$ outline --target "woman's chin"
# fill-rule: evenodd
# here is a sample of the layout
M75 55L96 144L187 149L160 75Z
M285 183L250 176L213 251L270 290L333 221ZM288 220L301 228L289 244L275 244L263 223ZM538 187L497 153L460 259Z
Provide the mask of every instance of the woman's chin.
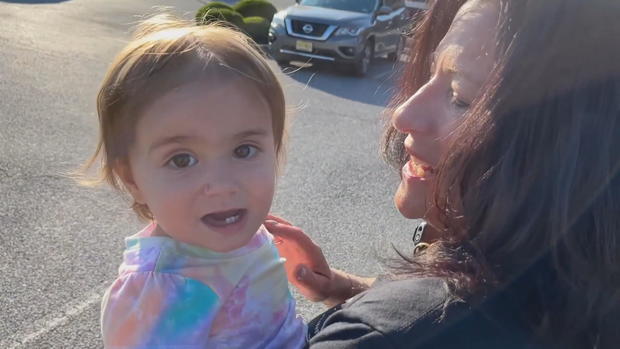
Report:
M419 182L414 184L408 184L404 181L401 181L397 190L394 196L394 202L397 209L405 218L412 219L420 218L424 217L426 210L426 193L427 183L423 182Z

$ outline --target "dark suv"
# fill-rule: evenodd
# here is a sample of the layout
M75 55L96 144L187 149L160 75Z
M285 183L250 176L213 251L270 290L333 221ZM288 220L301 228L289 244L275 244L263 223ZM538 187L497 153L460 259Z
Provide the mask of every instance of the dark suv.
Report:
M402 34L406 27L404 0L297 0L297 4L277 13L272 20L269 35L270 52L276 61L281 65L293 60L313 60L349 64L357 75L365 75L371 61L374 57L387 54L390 59L396 60L399 56L403 46Z

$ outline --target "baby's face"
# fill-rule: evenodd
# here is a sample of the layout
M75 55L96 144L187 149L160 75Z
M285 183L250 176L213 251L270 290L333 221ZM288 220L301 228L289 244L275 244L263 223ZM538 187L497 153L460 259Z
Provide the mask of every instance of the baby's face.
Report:
M159 98L145 109L136 126L136 139L130 151L129 160L133 182L127 184L135 200L148 206L158 225L156 235L166 235L183 242L222 252L233 250L246 244L262 223L269 211L274 193L276 173L276 156L270 109L266 101L252 85L242 80L225 81L194 82L181 86Z

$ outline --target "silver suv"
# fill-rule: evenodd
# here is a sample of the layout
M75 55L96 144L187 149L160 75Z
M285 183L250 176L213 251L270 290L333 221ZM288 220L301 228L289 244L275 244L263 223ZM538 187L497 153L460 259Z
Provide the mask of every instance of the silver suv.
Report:
M389 59L396 60L399 56L404 44L402 34L406 27L404 0L296 0L297 4L277 13L271 23L269 35L269 44L272 57L282 66L292 60L313 60L346 64L351 66L356 74L362 76L366 74L371 60L378 56L387 54Z

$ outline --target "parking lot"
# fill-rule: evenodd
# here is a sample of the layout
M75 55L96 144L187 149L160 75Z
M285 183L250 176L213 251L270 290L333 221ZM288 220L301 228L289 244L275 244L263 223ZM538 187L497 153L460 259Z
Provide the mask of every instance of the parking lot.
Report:
M39 0L0 0L0 17L2 21L0 61L0 235L0 271L3 275L0 290L0 348L101 348L98 318L100 296L114 277L120 260L124 237L133 233L143 225L135 219L127 203L106 188L87 189L78 186L65 175L87 159L96 144L97 128L95 97L99 83L108 64L129 37L131 25L142 15L153 11L153 6L163 5L179 15L191 17L202 3L195 0L158 1L148 0ZM398 65L385 59L378 59L363 78L352 76L330 66L314 67L298 62L284 68L280 74L292 120L286 168L279 182L273 211L301 226L317 241L333 266L364 275L374 275L382 269L380 259L390 256L390 243L401 244L407 242L409 224L392 207L392 193L397 183L397 175L389 172L379 157L378 142L382 124L381 113L388 102L398 75ZM298 297L300 312L307 320L322 310L323 306L310 303ZM281 9L294 1L273 1Z

